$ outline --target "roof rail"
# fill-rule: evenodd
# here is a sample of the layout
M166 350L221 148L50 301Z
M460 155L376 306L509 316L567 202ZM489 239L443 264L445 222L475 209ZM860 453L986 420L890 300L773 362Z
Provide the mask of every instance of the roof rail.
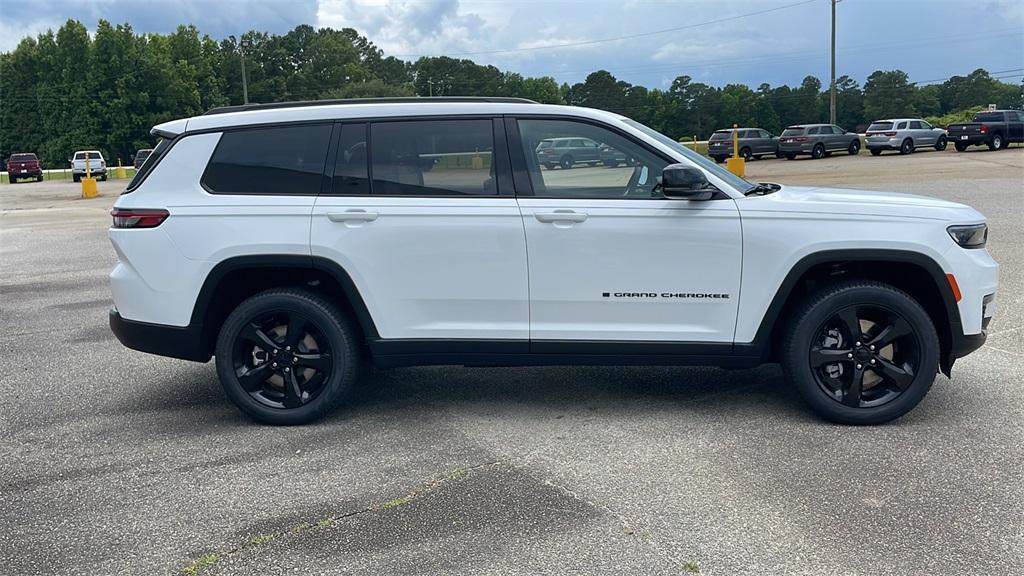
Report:
M425 103L440 102L481 102L504 103L521 103L538 104L534 101L524 98L502 97L451 96L449 97L398 97L364 98L318 100L298 101L291 101L272 103L254 103L242 105L215 107L202 114L208 115L257 110L306 107L314 106L355 104L392 103L412 103L421 102Z

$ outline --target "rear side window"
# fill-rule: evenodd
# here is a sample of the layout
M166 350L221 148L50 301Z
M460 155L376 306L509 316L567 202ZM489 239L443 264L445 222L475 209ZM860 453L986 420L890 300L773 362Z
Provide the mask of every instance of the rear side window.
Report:
M805 129L802 127L788 127L783 131L782 136L787 137L799 136L804 134Z
M807 129L807 134L810 135L814 135L819 134L819 127L812 127Z
M439 120L384 122L372 124L370 138L371 147L372 191L373 195L396 196L437 196L496 195L498 191L492 172L492 153L494 144L493 125L490 119L475 120Z
M333 195L368 195L370 191L368 172L368 160L366 134L366 124L347 124L342 126L335 165L333 180Z
M979 113L975 115L974 120L976 122L1000 122L1004 121L1004 116L1002 112L986 112L984 113Z
M224 132L202 177L202 184L211 194L314 195L319 194L332 127L328 124L300 125L269 128L255 128Z
M897 130L902 130L907 129L907 122L899 122L896 127Z
M167 139L161 138L157 145L152 151L148 152L144 162L137 171L127 187L125 193L130 192L136 189L148 175L159 161L165 152L170 146L172 141Z

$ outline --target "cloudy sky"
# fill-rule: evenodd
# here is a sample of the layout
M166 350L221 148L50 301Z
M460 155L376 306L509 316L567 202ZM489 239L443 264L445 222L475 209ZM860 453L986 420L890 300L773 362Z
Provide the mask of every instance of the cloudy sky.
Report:
M32 8L12 10L8 0L0 0L0 51L12 49L21 37L56 28L67 18L76 18L92 29L98 19L130 23L137 32L171 32L179 23L192 24L217 39L249 29L283 33L299 24L355 28L390 54L412 59L425 54L463 57L530 75L551 75L561 82L579 82L591 71L604 68L624 80L652 87L665 87L681 73L717 86L736 81L750 85L796 83L809 73L826 80L829 73L830 0L817 0L283 0L36 0L17 4ZM1024 0L841 0L838 6L837 48L838 74L848 74L860 82L873 70L901 68L917 82L932 82L983 67L1009 82L1019 82L1024 72Z

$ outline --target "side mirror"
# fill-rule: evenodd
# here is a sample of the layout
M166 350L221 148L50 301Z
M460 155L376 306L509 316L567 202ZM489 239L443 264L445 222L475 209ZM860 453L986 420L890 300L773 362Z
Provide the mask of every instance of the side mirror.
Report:
M696 168L681 164L672 164L664 168L662 175L661 189L665 197L671 199L694 200L709 200L713 195L713 190L709 189L709 184L703 172Z

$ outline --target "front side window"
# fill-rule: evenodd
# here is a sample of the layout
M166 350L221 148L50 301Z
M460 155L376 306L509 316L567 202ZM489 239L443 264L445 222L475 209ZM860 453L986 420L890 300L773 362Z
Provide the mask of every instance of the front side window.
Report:
M372 194L388 196L441 196L496 195L498 191L493 172L492 155L494 147L493 123L491 119L469 120L434 120L383 122L371 124L371 150ZM539 141L533 141L531 153L538 147Z
M655 189L663 169L669 162L632 141L608 129L596 125L568 120L542 120L522 119L518 121L522 143L534 196L556 198L657 198L663 196ZM567 137L579 142L594 142L600 149L600 163L576 164L573 160L558 154L569 155L573 151L537 150L537 144L546 138Z
M909 125L910 129L922 129L922 123L918 121L911 121Z
M200 182L210 193L219 194L301 195L314 195L319 194L332 127L328 124L319 124L235 130L223 133Z

